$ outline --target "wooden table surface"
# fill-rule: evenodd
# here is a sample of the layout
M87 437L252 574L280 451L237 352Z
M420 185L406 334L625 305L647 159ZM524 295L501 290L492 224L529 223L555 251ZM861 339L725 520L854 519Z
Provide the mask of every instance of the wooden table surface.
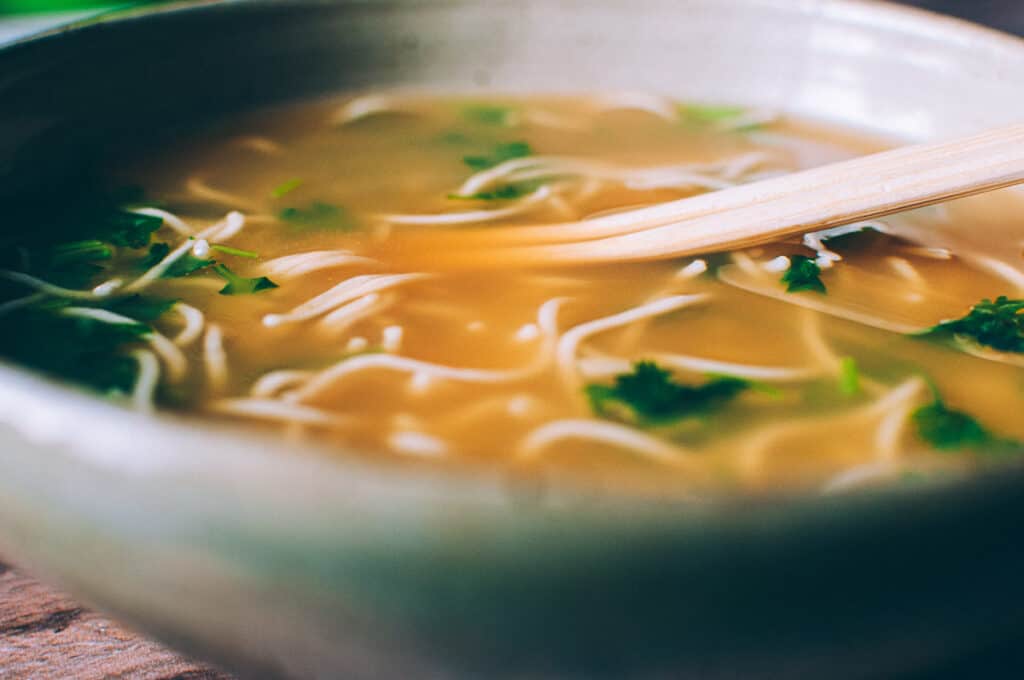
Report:
M230 676L182 657L77 604L67 596L25 575L18 570L0 563L0 680L102 680L110 678L149 680L231 680Z

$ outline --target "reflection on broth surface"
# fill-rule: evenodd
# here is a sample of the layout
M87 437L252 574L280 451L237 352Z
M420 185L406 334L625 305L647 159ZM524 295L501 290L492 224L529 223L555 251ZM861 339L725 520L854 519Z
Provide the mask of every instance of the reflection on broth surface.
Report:
M1023 398L1019 248L1024 232L1016 193L1005 192L760 248L670 262L538 270L498 268L408 271L396 255L401 248L452 247L451 231L486 225L498 240L514 226L573 221L714 190L879 149L880 143L846 132L739 108L681 105L658 96L618 96L478 100L376 96L306 104L245 116L114 164L104 191L90 190L38 224L4 247L1 351L13 360L95 388L140 409L160 407L257 422L291 435L345 444L344 454L494 466L627 492L696 496L777 491L833 491L967 472L1011 457L1024 433L1016 408ZM144 186L144 193L109 189L128 185Z

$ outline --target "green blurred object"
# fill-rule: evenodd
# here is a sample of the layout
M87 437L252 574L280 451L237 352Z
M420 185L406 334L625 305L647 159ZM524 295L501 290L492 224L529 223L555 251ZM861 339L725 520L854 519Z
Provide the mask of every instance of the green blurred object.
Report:
M0 0L0 16L5 15L58 12L65 12L101 8L118 7L151 4L145 0L133 2L121 2L106 0Z

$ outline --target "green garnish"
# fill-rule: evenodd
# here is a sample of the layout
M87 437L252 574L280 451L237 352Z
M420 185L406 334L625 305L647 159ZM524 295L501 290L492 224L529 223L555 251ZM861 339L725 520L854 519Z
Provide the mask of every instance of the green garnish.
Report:
M341 207L319 201L315 201L307 207L286 207L279 211L278 216L283 221L305 228L324 228L342 231L348 231L355 228L356 224L349 212Z
M1005 352L1024 352L1024 317L1021 313L1024 308L1024 300L999 296L994 302L986 298L972 307L968 314L959 319L942 322L918 335L923 336L940 337L964 336L972 339L981 345Z
M937 450L945 452L972 450L983 452L1002 452L1021 449L1021 443L1014 440L1001 438L990 433L985 427L969 414L948 408L937 395L933 402L919 408L913 412L912 419L921 438Z
M113 254L111 247L102 241L95 239L91 239L65 243L54 246L50 252L50 267L60 267L72 263L91 262L110 259Z
M680 119L683 123L701 126L706 126L718 124L724 124L734 119L738 119L748 113L748 109L742 107L717 105L679 104L678 108ZM763 126L759 123L751 122L750 124L734 127L733 131L740 132L753 131Z
M127 347L140 343L151 330L147 325L139 323L112 324L93 319L60 315L53 309L30 308L14 311L0 318L0 353L6 358L63 379L82 384L103 392L130 392L136 378L136 362L122 353Z
M877 243L879 238L889 238L871 224L857 224L823 230L812 234L820 241L826 244L830 250L854 251L872 247Z
M532 155L533 151L528 143L524 141L515 141L496 145L490 155L465 156L462 161L470 168L476 171L484 170L498 165L506 161Z
M145 296L138 294L116 299L102 306L111 311L144 323L151 323L170 310L178 301L173 299L168 299Z
M714 377L702 385L694 386L674 382L670 371L661 368L651 361L640 361L635 364L633 372L616 376L613 385L589 385L584 389L595 413L601 417L618 419L646 426L665 425L688 417L704 415L727 403L751 386L749 382L731 377Z
M96 239L89 239L55 245L47 250L36 250L30 257L43 267L39 273L41 277L50 282L72 288L86 288L96 276L103 271L103 267L96 263L111 259L114 250L105 243Z
M502 185L490 191L484 191L473 194L466 195L460 194L449 194L448 198L452 200L476 200L483 201L506 200L513 200L521 198L535 191L543 185L543 181L536 181L524 182Z
M113 258L116 248L140 249L148 245L152 235L163 223L162 218L131 213L122 208L124 201L141 199L141 192L135 189L109 193L91 185L40 210L25 206L14 208L8 217L11 224L16 226L0 237L0 266L19 270L60 286L77 289L89 288L104 271L103 263Z
M240 276L234 273L226 266L222 264L216 264L214 267L214 272L226 280L227 284L218 292L223 295L239 295L252 294L267 290L273 289L278 287L278 285L266 277L249 278Z
M515 121L516 110L510 107L495 105L472 105L462 108L462 115L466 120L484 125L509 126L513 125Z
M790 265L780 280L787 285L787 292L813 291L825 294L827 289L820 278L820 267L813 259L800 255L793 255L789 257Z
M210 249L226 254L251 259L259 259L259 254L255 252L234 248L233 247L216 244L210 246Z
M282 197L296 189L304 183L302 179L298 178L294 178L286 181L274 188L271 192L271 197L276 199Z
M184 277L213 265L215 261L211 259L198 258L188 252L179 258L163 273L161 278L177 278ZM144 270L153 267L161 261L170 253L171 249L167 243L156 243L151 246L148 255L139 262L139 267Z
M160 217L117 211L107 215L103 229L99 235L100 239L116 246L140 249L149 245L152 233L162 226L163 221Z
M734 118L746 112L744 108L735 106L717 105L681 104L678 106L680 114L684 120L703 123L713 123Z
M860 393L861 388L860 383L860 375L856 360L852 357L847 356L840 359L840 366L839 385L841 393L847 396L854 396Z
M460 131L454 130L450 131L444 132L437 137L437 140L441 143L454 146L461 145L465 145L471 143L471 138L466 134Z

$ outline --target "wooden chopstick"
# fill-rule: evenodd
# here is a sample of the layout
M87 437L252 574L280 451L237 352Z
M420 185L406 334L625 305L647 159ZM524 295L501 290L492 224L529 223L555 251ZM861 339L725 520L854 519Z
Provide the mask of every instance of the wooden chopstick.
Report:
M478 239L467 239L464 248L459 247L458 235L450 236L443 251L431 253L430 264L461 266L593 264L661 259L747 247L789 236L875 218L1014 185L1024 181L1024 124L1017 124L943 142L912 145L728 189L616 214L615 229L604 224L596 238L588 236L587 221L550 226L551 233L532 226L538 242L521 239L526 230L512 245L502 245L500 236L485 244Z

